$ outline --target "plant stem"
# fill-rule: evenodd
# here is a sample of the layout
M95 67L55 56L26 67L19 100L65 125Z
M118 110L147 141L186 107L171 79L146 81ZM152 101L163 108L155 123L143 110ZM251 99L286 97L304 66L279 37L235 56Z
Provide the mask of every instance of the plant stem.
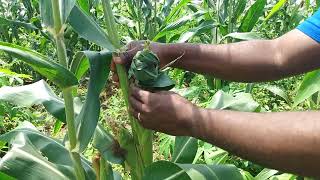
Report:
M68 87L70 88L63 89L62 91L65 104L66 122L67 122L68 132L69 146L70 144L69 151L72 159L74 163L75 169L75 173L78 180L85 180L84 171L81 164L80 154L78 152L74 152L75 149L77 144L76 131L74 119L74 110L73 103L72 88ZM66 68L68 68L66 48L64 42L63 30L61 18L60 13L59 1L57 0L52 0L52 6L54 21L54 35L56 44L57 52L58 57L60 64Z
M136 120L129 113L129 118L131 126L136 150L138 159L138 167L131 169L138 169L133 173L138 175L138 179L142 178L144 168L148 165L152 163L152 131L148 130L142 128ZM104 14L107 26L108 34L115 48L119 50L121 47L119 35L118 36L116 25L112 11L110 0L102 0ZM119 77L120 85L124 98L127 109L131 108L130 107L128 99L129 99L129 82L126 70L124 66L120 64L116 65L117 73Z

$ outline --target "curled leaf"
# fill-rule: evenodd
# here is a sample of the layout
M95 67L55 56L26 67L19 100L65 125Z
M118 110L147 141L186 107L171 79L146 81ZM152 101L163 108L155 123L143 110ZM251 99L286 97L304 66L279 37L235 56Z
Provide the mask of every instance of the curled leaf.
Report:
M170 79L166 73L160 70L160 63L159 59L156 54L155 54L148 49L144 49L144 50L138 52L133 59L131 66L129 70L129 79L134 78L137 85L145 89L150 90L169 90L174 87L174 82Z

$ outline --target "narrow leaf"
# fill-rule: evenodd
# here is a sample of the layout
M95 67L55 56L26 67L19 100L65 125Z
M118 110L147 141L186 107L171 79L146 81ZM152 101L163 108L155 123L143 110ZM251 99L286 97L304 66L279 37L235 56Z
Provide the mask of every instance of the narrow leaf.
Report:
M4 42L0 42L0 50L5 52L15 57L16 57L29 65L36 71L47 78L52 81L61 88L65 88L79 84L78 83L77 78L69 71L59 64L52 61L46 57L34 51L12 44Z
M237 19L238 19L245 9L247 2L247 0L239 0L237 3L237 5L234 13L232 19L232 23L236 24L237 23Z
M74 7L71 12L68 21L69 23L78 34L83 38L87 40L95 43L100 46L105 48L112 52L116 50L115 49L106 33L104 31L94 20L93 18L88 15L82 10L79 7L75 6Z
M243 32L250 32L253 28L258 20L263 14L265 5L266 4L266 0L257 0L249 9L246 13L246 14L239 28L240 31Z
M291 103L289 98L287 94L286 92L285 94L285 90L279 87L275 86L265 86L264 88L268 90L278 96L282 98L289 104Z
M271 10L267 16L264 21L268 21L271 17L281 9L282 6L283 8L283 5L289 0L278 0L280 1L276 4L275 5Z
M317 71L310 72L305 75L303 80L301 84L298 89L297 94L294 98L294 106L296 106L305 100L310 97L315 93L319 91L320 91L320 83L319 85L320 77L320 70L315 70Z
M15 20L10 20L3 17L0 17L0 26L14 26L23 27L27 29L34 30L38 30L38 28L33 25L34 24L28 23L27 23Z
M258 33L251 32L247 32L243 33L235 32L236 33L231 33L223 37L221 41L228 37L234 38L235 39L248 41L249 40L255 40L264 39L260 37Z
M264 169L253 179L258 180L268 180L269 178L279 172L276 170L268 169L266 168Z
M182 43L183 43L188 41L193 38L193 37L201 34L202 33L209 31L217 25L212 21L206 21L202 23L198 26L181 35L179 41L177 42Z
M203 15L205 13L200 11L200 12L195 13L184 17L176 21L171 23L166 26L154 37L153 41L157 41L160 38L168 34L172 31L183 26L195 18L197 18Z

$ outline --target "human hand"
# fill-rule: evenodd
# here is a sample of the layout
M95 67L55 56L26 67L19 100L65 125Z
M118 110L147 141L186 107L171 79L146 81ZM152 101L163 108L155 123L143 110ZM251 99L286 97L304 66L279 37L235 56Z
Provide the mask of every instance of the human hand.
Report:
M113 73L113 77L112 75L113 80L115 83L119 83L119 78L116 71L116 65L119 64L123 65L128 69L129 69L133 58L136 54L139 51L143 50L146 41L132 41L126 46L127 48L126 52L120 53L118 57L114 57L112 62L111 65L111 70ZM163 48L162 48L164 45L160 43L151 42L150 47L151 51L157 55L160 60L160 67L162 64L164 65L165 58L164 57Z
M131 114L135 117L144 128L150 129L172 135L179 136L193 136L194 127L194 121L200 117L200 113L199 108L194 105L179 95L175 93L167 91L156 92L152 92L146 91L134 86L132 86L129 100L130 104L130 110Z

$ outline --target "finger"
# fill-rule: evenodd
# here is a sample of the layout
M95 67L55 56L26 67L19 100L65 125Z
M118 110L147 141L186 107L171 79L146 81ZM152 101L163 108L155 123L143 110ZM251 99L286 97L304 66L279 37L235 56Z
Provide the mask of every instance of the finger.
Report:
M113 73L112 78L113 82L119 82L119 78L117 74L115 73Z
M132 109L134 109L138 112L143 112L143 104L134 97L132 96L129 97L129 102Z
M134 108L130 108L129 111L131 115L137 119L138 119L138 114L139 114ZM140 118L141 118L141 117L140 116Z
M114 61L114 59L111 63L111 67L110 68L112 72L116 72L116 65Z
M115 57L113 58L113 62L116 64L125 64L126 60L123 58L121 57L124 55L120 54L120 57Z
M131 85L131 92L132 96L133 96L138 100L143 103L148 103L150 98L151 98L152 93L148 91L143 90L133 85L132 87Z

